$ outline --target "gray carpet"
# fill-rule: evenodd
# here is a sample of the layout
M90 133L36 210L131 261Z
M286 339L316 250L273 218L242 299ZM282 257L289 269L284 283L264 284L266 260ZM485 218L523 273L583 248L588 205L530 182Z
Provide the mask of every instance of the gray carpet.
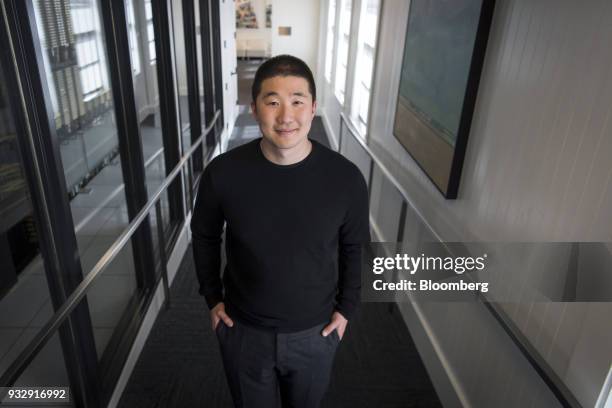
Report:
M190 247L171 289L172 305L170 310L162 310L147 341L121 399L119 407L132 408L140 407L213 408L232 407L231 399L224 375L216 337L210 328L210 322L204 299L198 294L193 261ZM364 303L357 317L352 321L336 355L331 385L322 405L323 408L342 407L360 408L395 407L442 407L437 397L410 336L397 311L390 314L388 304L378 303Z

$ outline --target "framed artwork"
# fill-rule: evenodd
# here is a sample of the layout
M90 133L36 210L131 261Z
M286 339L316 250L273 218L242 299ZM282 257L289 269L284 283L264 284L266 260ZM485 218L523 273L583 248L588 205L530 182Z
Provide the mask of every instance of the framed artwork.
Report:
M411 0L407 27L393 130L393 134L447 199L456 198L477 92L494 6L494 0Z
M257 29L258 27L257 18L253 8L250 0L238 0L236 3L236 28L240 28Z
M265 24L266 28L271 28L272 26L272 5L267 3L265 11L266 17Z

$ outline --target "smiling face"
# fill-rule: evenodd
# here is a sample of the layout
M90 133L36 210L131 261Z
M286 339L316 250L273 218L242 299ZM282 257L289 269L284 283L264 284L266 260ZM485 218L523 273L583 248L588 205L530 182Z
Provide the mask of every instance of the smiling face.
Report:
M300 147L307 142L307 138L316 109L316 102L313 102L307 79L296 76L274 76L263 81L255 102L251 105L254 116L258 123L265 141L278 149L291 149Z

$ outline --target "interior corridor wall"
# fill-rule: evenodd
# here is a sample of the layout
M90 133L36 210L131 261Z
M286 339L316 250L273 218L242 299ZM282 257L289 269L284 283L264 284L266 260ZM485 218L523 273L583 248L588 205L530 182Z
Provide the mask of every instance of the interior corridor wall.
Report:
M156 63L151 64L150 59L147 32L147 24L144 7L144 3L140 1L133 2L134 10L138 32L137 38L138 42L138 56L140 64L140 72L133 77L135 97L139 122L143 121L147 116L154 113L159 104L159 94L157 80L157 67Z
M316 69L319 38L319 12L320 0L310 0L306 1L298 0L272 0L272 16L271 47L272 55L289 54L293 55L305 61L314 73ZM291 27L291 36L280 36L278 30L279 26Z
M409 3L403 0L384 1L374 82L369 144L383 159L410 195L416 208L444 241L603 241L612 242L612 136L611 110L612 104L612 49L608 45L612 34L612 3L600 0L581 3L565 0L560 1L498 0L496 6L457 200L446 200L392 134L392 129ZM549 364L584 406L594 406L612 362L612 327L609 323L612 307L611 303L528 303L506 307L506 311ZM504 364L496 354L503 349L492 332L485 339L473 337L474 331L491 330L484 321L470 321L461 306L417 305L421 317L429 324L429 341L437 341L445 361L445 375L454 376L454 386L468 405L479 406L508 394L508 390L520 390L523 395L540 392L536 383L525 380L524 368L515 367L514 372L500 369ZM380 210L375 221L379 224L387 223L385 212ZM385 196L373 196L373 206L380 206ZM415 311L406 309L406 319L411 321ZM476 361L480 372L469 372ZM395 237L382 235L381 240L394 241ZM337 116L328 115L332 124L339 120ZM475 318L481 314L471 311Z
M333 84L325 78L325 64L327 36L329 0L321 0L319 10L319 25L318 30L319 34L317 56L317 64L313 66L313 71L317 86L318 108L318 112L321 116L332 148L337 150L338 146L340 126L340 114L345 109L334 94ZM332 69L332 78L333 76L333 67ZM351 34L356 36L356 33Z
M235 34L236 30L235 17L235 2L228 0L222 0L219 7L220 17L221 60L222 70L224 122L224 130L221 137L221 147L222 151L226 150L229 138L233 130L236 118L238 114L238 99L237 66L236 43Z

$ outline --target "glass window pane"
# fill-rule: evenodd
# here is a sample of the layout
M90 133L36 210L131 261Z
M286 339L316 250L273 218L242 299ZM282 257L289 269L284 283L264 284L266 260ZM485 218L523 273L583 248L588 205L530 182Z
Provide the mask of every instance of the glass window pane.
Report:
M25 135L18 134L14 122L15 114L13 101L8 99L7 82L5 66L0 65L0 377L5 372L53 314L53 310L45 266L40 252L39 229L33 214L31 195L26 178L18 139L25 140ZM39 386L69 386L62 349L56 334L42 349L16 383L16 385Z
M194 9L196 32L196 40L197 68L199 90L200 110L202 129L206 128L205 110L204 103L204 70L209 68L208 66L204 66L202 60L202 26L200 18L200 0L194 0Z
M154 42L155 38L153 21L153 17L151 0L144 0L145 12L145 18L147 26L147 36L148 48L149 54L148 59L150 63L154 63L156 59L155 44Z
M133 254L131 243L128 243L92 285L85 298L89 307L98 360L108 359L113 355L106 352L110 344L118 342L124 334L119 325L122 318L133 316L136 311L136 306L139 302L138 287L134 273L129 273L135 269ZM100 234L90 245L84 264L90 270L107 249L106 243L114 241L114 239ZM123 230L124 224L128 220L127 211L117 211L111 215L106 224L105 233Z
M150 61L153 62L156 60L156 55L155 44L154 42L150 42L149 45L149 53Z
M332 67L334 47L335 37L335 27L336 5L336 0L330 0L329 4L328 15L328 26L326 44L325 76L328 81L331 81Z
M131 55L131 59L132 67L134 74L140 74L140 56L139 49L138 38L135 25L136 25L136 15L134 11L134 4L133 0L126 0L126 18L128 26L128 35L130 47Z
M160 109L160 98L157 73L157 65L145 64L141 73L133 72L134 93L136 100L143 155L145 163L145 180L149 199L154 195L165 179L167 173L175 164L167 165L164 153L165 148L162 127L162 119ZM168 214L164 214L163 226L168 238L172 232L172 228L178 225L182 216L180 211L174 206L171 218ZM147 38L149 22L144 19L135 19L133 27L136 38ZM186 79L182 79L182 74L178 73L174 80L178 95L186 95L187 89ZM189 132L188 123L188 110L179 104L179 122L184 130ZM132 0L135 16L145 16L145 0ZM157 239L157 231L152 228L153 240ZM149 50L156 45L154 41L149 43ZM173 186L181 183L178 178ZM172 12L168 4L168 13ZM180 143L178 139L172 143ZM168 190L163 196L169 195ZM183 47L184 54L184 41L182 41ZM155 256L160 256L158 251ZM187 102L186 96L183 102Z
M150 44L151 43L154 41L154 27L152 22L149 22L147 25L147 33Z
M69 381L64 359L64 353L61 345L59 333L55 333L37 354L29 365L16 381L13 387L42 387L46 388L53 387L70 387ZM24 334L29 338L19 343L24 346L33 339L36 333L28 330ZM69 395L70 402L61 404L62 407L74 407L75 405L72 395ZM29 406L46 406L40 403L37 403ZM27 406L23 403L16 406Z
M174 48L174 57L177 85L177 94L179 110L181 138L183 150L187 149L191 144L191 134L189 110L189 94L187 74L185 40L183 18L183 13L182 0L172 0L172 7L173 30Z
M146 20L152 20L153 17L152 10L151 0L145 0L144 5L145 3L145 16ZM153 38L149 38L150 40Z
M203 32L203 26L201 19L200 0L193 0L195 21L196 49L196 67L198 82L199 110L200 114L201 128L202 133L206 129L205 94L204 73L206 69L211 69L203 64L203 34L206 39L208 34ZM185 177L185 192L190 191L190 187L201 173L203 168L203 159L206 148L206 143L202 143L198 149L194 152L187 168L187 177ZM195 186L191 191L192 195L195 194ZM189 200L193 201L193 196L189 196Z
M56 130L60 143L60 151L82 270L84 275L90 272L93 266L128 225L126 198L124 187L112 93L108 79L105 39L100 18L99 1L87 0L58 1L52 1L52 7L42 7L43 2L36 2L37 27L42 43L45 69L51 94L55 94L57 101L54 105ZM106 287L87 296L96 296L102 301L89 304L96 344L106 344L108 331L115 331L114 323L125 311L124 306L140 295L139 289L133 284L128 290L119 292L115 289ZM127 262L114 262L104 274L124 276L129 281L136 282L135 268ZM107 320L101 321L96 317L102 314L107 316ZM126 257L131 258L130 249L125 249ZM114 296L119 293L121 297L120 302ZM124 335L120 330L116 336Z
M343 104L344 100L346 76L346 67L348 63L348 53L351 16L352 0L342 0L340 12L340 20L339 24L340 34L341 35L338 48L335 84L335 94L341 104Z
M369 105L368 101L369 101L370 94L364 86L359 87L360 91L359 96L359 109L358 113L359 117L359 122L363 123L364 125L367 124Z
M376 42L376 38L380 0L367 0L361 12L360 24L358 36L358 41L357 60L355 66L355 72L354 95L356 95L352 102L351 115L354 123L360 131L360 136L365 136L367 128L367 117L369 109L369 103L370 91L372 80Z

